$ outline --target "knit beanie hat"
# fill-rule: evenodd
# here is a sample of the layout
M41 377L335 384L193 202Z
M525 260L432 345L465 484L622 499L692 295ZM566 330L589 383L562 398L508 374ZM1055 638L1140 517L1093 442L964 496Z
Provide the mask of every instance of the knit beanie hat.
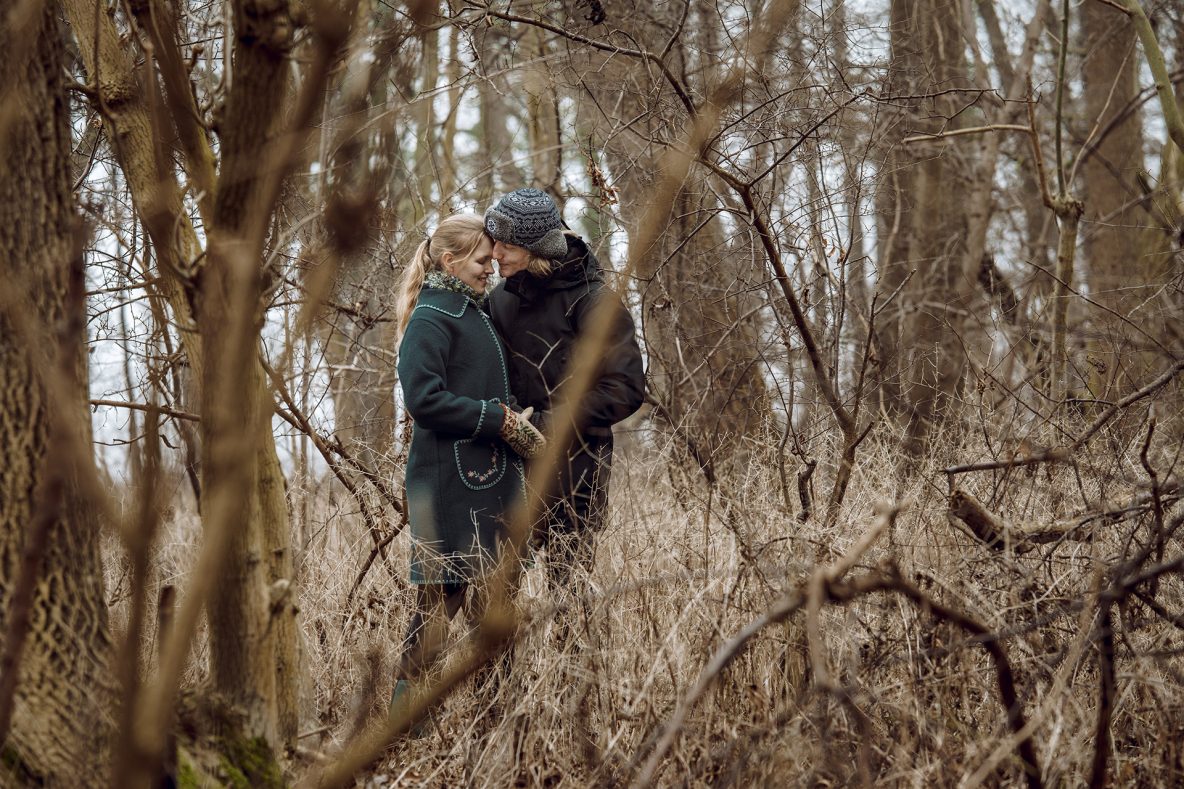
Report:
M538 257L555 260L563 258L567 252L567 242L563 232L564 224L555 203L547 193L535 188L521 188L509 193L487 210L484 218L486 231L496 241L523 247Z

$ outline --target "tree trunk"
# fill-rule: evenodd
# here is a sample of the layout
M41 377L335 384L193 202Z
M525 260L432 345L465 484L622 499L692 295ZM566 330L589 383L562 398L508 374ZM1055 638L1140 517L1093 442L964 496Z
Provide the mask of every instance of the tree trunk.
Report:
M495 199L499 192L513 190L527 185L524 173L515 161L514 142L506 124L514 108L505 98L510 89L505 76L501 71L509 65L508 57L512 44L501 28L480 26L475 34L478 64L482 74L477 86L480 111L480 123L476 130L478 147L477 156L478 171L476 177L477 190L476 199L483 203Z
M0 468L0 629L4 661L0 668L0 718L11 719L0 725L0 740L4 745L0 782L72 785L83 779L102 783L106 773L116 696L110 668L110 644L96 516L79 495L78 468L91 462L85 396L85 311L78 225L71 194L69 105L64 83L65 53L52 5L33 9L24 33L32 45L0 47L0 84L17 95L3 105L12 113L0 153L0 277L8 294L0 300L0 442L6 449Z
M1156 243L1158 233L1151 228L1140 185L1144 166L1142 114L1136 109L1121 115L1138 93L1138 68L1140 60L1134 27L1127 16L1096 2L1081 5L1084 60L1083 65L1085 120L1081 132L1092 132L1096 137L1081 167L1085 212L1080 223L1090 296L1115 314L1089 307L1088 366L1069 371L1077 391L1087 387L1092 397L1106 399L1133 390L1151 379L1156 357L1146 338L1116 316L1121 314L1153 336L1162 336L1154 291L1165 281L1170 258Z
M452 25L449 30L447 63L445 73L448 89L449 112L443 123L440 145L441 158L439 180L440 199L439 204L442 213L452 213L458 208L461 201L457 193L458 189L459 166L457 146L457 135L463 90L462 75L460 25ZM450 16L455 14L454 2L449 2Z
M745 439L758 435L770 414L751 299L742 295L753 291L755 283L746 279L740 263L746 258L725 241L711 193L702 179L693 179L679 193L658 247L645 256L636 274L641 285L644 332L653 395L661 402L672 427L684 436L688 447L710 478L728 469L734 460L743 463ZM639 217L643 211L638 198L642 190L627 180L621 194L626 216Z
M863 185L860 181L861 156L866 155L860 144L855 123L849 122L840 125L839 133L843 162L842 186L843 204L847 214L848 234L841 242L845 248L846 267L838 273L846 288L845 298L847 315L844 328L851 350L847 377L852 381L858 380L863 363L867 324L871 305L867 269L867 261L863 222ZM835 0L831 13L831 23L838 32L835 38L835 67L842 78L842 84L833 86L833 90L848 93L854 71L848 45L846 0Z
M440 76L439 31L435 26L440 20L438 2L429 3L431 11L425 20L426 26L421 30L422 57L420 63L419 93L413 116L416 127L416 143L413 173L418 195L413 218L418 221L435 212L436 206L433 196L433 188L437 183L437 160L436 156L437 132L434 108L436 86Z
M333 130L326 124L322 149L327 155L327 174L297 215L309 212L319 199L322 203L322 219L316 225L291 228L314 267L334 267L332 301L353 307L345 311L327 305L315 325L325 356L333 407L335 436L365 468L385 479L394 478L393 448L395 432L395 323L390 316L399 277L390 262L409 256L390 250L381 239L395 237L415 225L417 210L409 180L402 176L398 139L383 119L388 113L388 83L394 83L393 95L410 95L418 55L410 45L414 38L411 23L399 27L393 9L381 8L376 11L383 34L362 87L347 91L327 116L351 118ZM446 211L456 189L457 170L451 141L456 135L457 114L454 110L444 121L440 179L441 209ZM449 90L459 100L460 63L448 65L450 77L458 86ZM449 47L460 47L453 27ZM365 131L372 124L380 129L377 135ZM383 200L383 184L391 188ZM392 170L401 174L391 180Z
M657 244L645 251L636 274L641 295L642 331L647 353L649 390L686 453L712 481L735 466L743 467L750 440L766 427L771 411L765 381L753 297L765 275L747 265L751 257L742 246L726 238L718 213L721 207L702 168L694 168L677 196ZM667 133L664 108L651 105L655 91L652 69L635 60L613 60L605 64L595 58L588 67L598 78L585 84L603 107L613 106L618 117L637 118L633 131L621 132L602 126L600 132L607 161L620 192L621 213L631 237L635 235L663 148L653 143ZM682 9L620 2L604 9L633 39L657 50L676 24ZM701 50L713 53L712 39L720 23L713 5L696 3L690 24ZM676 47L670 56L672 71L694 72L707 82L717 74L706 54L702 63L677 63L684 50Z
M273 742L294 740L298 708L294 613L289 598L280 594L291 581L291 557L284 484L271 431L272 400L260 362L259 338L263 320L262 228L272 207L260 202L272 144L282 125L294 21L287 3L243 3L235 7L234 81L227 102L221 139L223 155L206 266L200 273L197 317L206 364L202 384L202 422L204 485L208 504L202 514L207 534L229 528L231 547L210 601L211 672L215 688L246 712L246 734ZM281 699L288 716L280 715Z
M158 287L173 312L190 370L203 389L198 398L204 408L210 405L207 385L220 374L207 369L205 359L214 358L225 368L228 361L219 355L209 357L210 349L221 348L225 338L200 337L201 327L220 334L227 331L220 318L226 305L207 304L204 316L194 308L196 275L203 261L207 272L224 268L238 223L242 221L251 183L243 171L253 172L265 160L258 146L263 138L250 139L263 126L277 123L282 114L275 98L266 117L262 111L268 104L261 96L249 95L227 119L221 148L225 156L238 155L236 162L224 161L214 210L222 212L206 230L211 242L208 257L182 201L180 187L158 143L164 118L153 117L150 107L164 107L163 97L156 95L150 104L142 82L135 77L132 61L109 14L97 14L91 0L63 0L88 74L99 76L98 91L106 130L157 254L159 269ZM246 475L255 484L240 514L253 516L242 525L261 534L251 557L241 559L270 582L293 579L284 477L270 432L271 396L261 371L245 367L234 390L247 406L236 418L254 418L267 427L266 435L253 435L255 456ZM251 654L261 661L274 655L273 678L264 682L271 709L278 705L278 720L264 728L290 742L298 728L297 669L298 656L294 606L287 605L276 615L264 646ZM233 617L224 626L211 617L211 638L231 649L250 650L255 635L233 630L266 615L266 598L261 580L257 592L238 594L241 604L257 607L261 613ZM204 495L210 495L211 472L203 466L211 457L206 442L213 428L204 420L201 427ZM203 296L215 294L227 283L224 272L219 271L202 281ZM231 93L249 92L254 72L247 68L246 83ZM247 317L258 327L258 305L251 301ZM258 368L256 327L249 365ZM239 549L254 540L237 531ZM228 584L212 584L219 594L229 594ZM227 665L212 674L227 682ZM246 158L228 142L232 138L247 151ZM243 688L234 682L235 690L223 688L231 698ZM238 134L232 131L237 122L247 128ZM214 239L225 241L224 248L214 249ZM203 500L203 520L210 514ZM228 374L238 376L236 367Z
M920 455L932 430L947 417L963 378L965 363L959 332L961 308L956 295L959 288L967 222L962 196L965 192L967 167L959 162L957 147L904 146L900 142L905 135L954 129L962 124L964 96L949 90L968 87L960 6L952 0L891 0L892 55L889 70L889 93L900 97L902 109L888 118L884 140L889 147L882 168L877 203L879 218L880 293L890 294L908 282L876 327L883 373L881 393L885 406L898 415L907 428L907 448L912 456Z
M531 186L544 190L562 200L562 161L557 87L550 74L548 59L549 51L547 33L532 25L523 32L528 61L523 78L528 114L528 127L531 157Z

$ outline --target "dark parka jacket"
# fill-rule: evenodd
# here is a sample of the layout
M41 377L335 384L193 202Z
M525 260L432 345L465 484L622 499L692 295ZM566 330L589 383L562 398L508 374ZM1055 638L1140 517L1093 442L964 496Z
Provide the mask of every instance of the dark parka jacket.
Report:
M525 272L507 280L505 286L492 292L487 302L496 326L507 346L511 389L521 407L533 406L540 417L536 424L548 433L550 411L570 373L576 339L585 331L598 300L609 299L615 312L609 343L599 358L593 385L583 398L576 419L576 433L557 472L557 485L546 499L547 513L536 527L536 539L549 543L558 534L581 535L599 530L603 524L613 450L612 426L637 411L644 399L644 372L632 318L617 295L606 287L598 261L582 239L568 236L568 255L549 276L540 278ZM575 555L591 556L586 539L575 542L561 541L558 546L558 566L566 566L576 562Z
M498 540L505 536L503 517L524 491L523 468L518 456L498 437L504 414L500 404L511 400L505 351L487 316L470 298L457 292L426 287L421 292L400 345L397 365L406 406L414 425L405 479L413 544L411 583L461 583L474 580L496 553Z
M568 255L549 276L540 278L525 272L510 278L488 296L489 311L509 353L510 385L520 407L533 406L537 412L549 412L561 386L569 375L574 342L583 331L598 299L612 299L616 313L610 341L601 359L595 383L584 398L577 419L577 429L583 438L612 438L611 426L637 411L644 399L644 374L641 354L636 340L633 321L618 296L606 287L599 263L581 238L568 236Z

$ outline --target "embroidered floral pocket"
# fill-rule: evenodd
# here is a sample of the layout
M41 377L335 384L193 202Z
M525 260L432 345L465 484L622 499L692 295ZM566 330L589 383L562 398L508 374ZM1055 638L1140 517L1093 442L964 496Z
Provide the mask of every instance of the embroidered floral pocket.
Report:
M498 442L491 442L466 439L454 442L454 453L457 469L464 486L474 490L488 489L499 483L505 473L507 465L507 449Z

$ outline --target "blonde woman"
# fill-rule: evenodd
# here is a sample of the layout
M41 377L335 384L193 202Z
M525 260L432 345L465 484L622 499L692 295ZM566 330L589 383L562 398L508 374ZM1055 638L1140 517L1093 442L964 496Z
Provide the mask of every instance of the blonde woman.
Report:
M399 300L401 338L397 365L406 407L414 423L406 473L406 488L412 544L410 580L417 590L416 606L407 631L391 706L406 701L411 682L430 666L439 649L445 624L464 604L466 593L494 565L505 530L504 516L524 490L522 459L540 450L543 438L528 422L529 415L513 411L505 350L483 308L492 267L492 242L478 216L455 215L442 220L430 238L421 243L403 278Z

